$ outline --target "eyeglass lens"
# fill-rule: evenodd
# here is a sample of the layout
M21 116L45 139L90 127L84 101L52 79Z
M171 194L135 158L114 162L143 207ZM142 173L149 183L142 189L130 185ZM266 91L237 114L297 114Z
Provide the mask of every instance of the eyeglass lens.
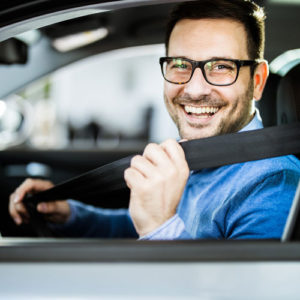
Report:
M219 85L225 85L233 83L236 79L237 74L238 70L236 63L232 61L220 60L214 60L206 62L204 66L204 70L206 79L209 83ZM192 63L186 60L178 58L174 58L165 61L163 65L163 72L165 79L171 82L180 84L185 83L189 81L192 75L193 71L193 67Z

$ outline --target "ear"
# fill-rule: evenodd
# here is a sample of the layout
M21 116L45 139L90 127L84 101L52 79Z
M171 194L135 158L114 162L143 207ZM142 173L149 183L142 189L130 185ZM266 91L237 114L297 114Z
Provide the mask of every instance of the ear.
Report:
M267 61L263 60L265 61L260 62L258 66L256 68L254 72L253 78L254 82L254 91L253 95L255 100L258 101L260 100L266 83L269 72L268 64Z

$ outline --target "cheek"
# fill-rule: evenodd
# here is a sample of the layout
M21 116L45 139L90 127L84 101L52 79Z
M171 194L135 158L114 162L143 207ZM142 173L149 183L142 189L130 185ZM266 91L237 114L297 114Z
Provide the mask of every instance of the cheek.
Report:
M234 86L226 86L222 87L216 87L212 93L212 98L220 99L223 103L225 105L224 108L229 108L227 107L232 106L233 103L236 102L236 98L238 90L239 89L232 87Z
M219 95L224 101L228 103L228 105L232 107L236 107L243 106L245 101L249 99L245 99L245 98L248 93L249 86L249 81L243 80L238 80L236 83L230 86L224 87L223 89L219 89Z
M254 79L251 77L250 70L245 68L243 69L241 69L240 72L238 79L235 85L234 84L235 92L238 95L243 95L246 93L252 93L253 91L253 87Z
M172 98L173 99L179 95L180 91L180 86L169 83L165 81L164 86L164 92L166 99L167 97L168 102L172 102Z

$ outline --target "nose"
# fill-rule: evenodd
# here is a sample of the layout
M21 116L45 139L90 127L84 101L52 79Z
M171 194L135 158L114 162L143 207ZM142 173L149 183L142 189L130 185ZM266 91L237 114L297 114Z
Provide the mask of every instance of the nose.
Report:
M196 68L192 77L190 81L189 82L185 84L185 93L189 94L191 98L197 99L201 96L208 95L211 93L211 88L212 86L206 81L200 68Z

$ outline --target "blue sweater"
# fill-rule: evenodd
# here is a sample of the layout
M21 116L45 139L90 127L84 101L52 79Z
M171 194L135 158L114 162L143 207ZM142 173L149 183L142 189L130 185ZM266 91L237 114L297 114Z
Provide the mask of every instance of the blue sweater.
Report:
M177 214L154 231L140 238L141 240L188 239L271 239L279 239L282 234L286 220L300 177L300 161L295 157L291 155L213 168L197 171L192 171L177 209ZM62 226L55 226L60 233L67 236L121 238L129 237L134 238L138 237L127 209L119 209L115 210L95 208L70 199L71 216L68 222ZM242 131L263 128L257 115Z

